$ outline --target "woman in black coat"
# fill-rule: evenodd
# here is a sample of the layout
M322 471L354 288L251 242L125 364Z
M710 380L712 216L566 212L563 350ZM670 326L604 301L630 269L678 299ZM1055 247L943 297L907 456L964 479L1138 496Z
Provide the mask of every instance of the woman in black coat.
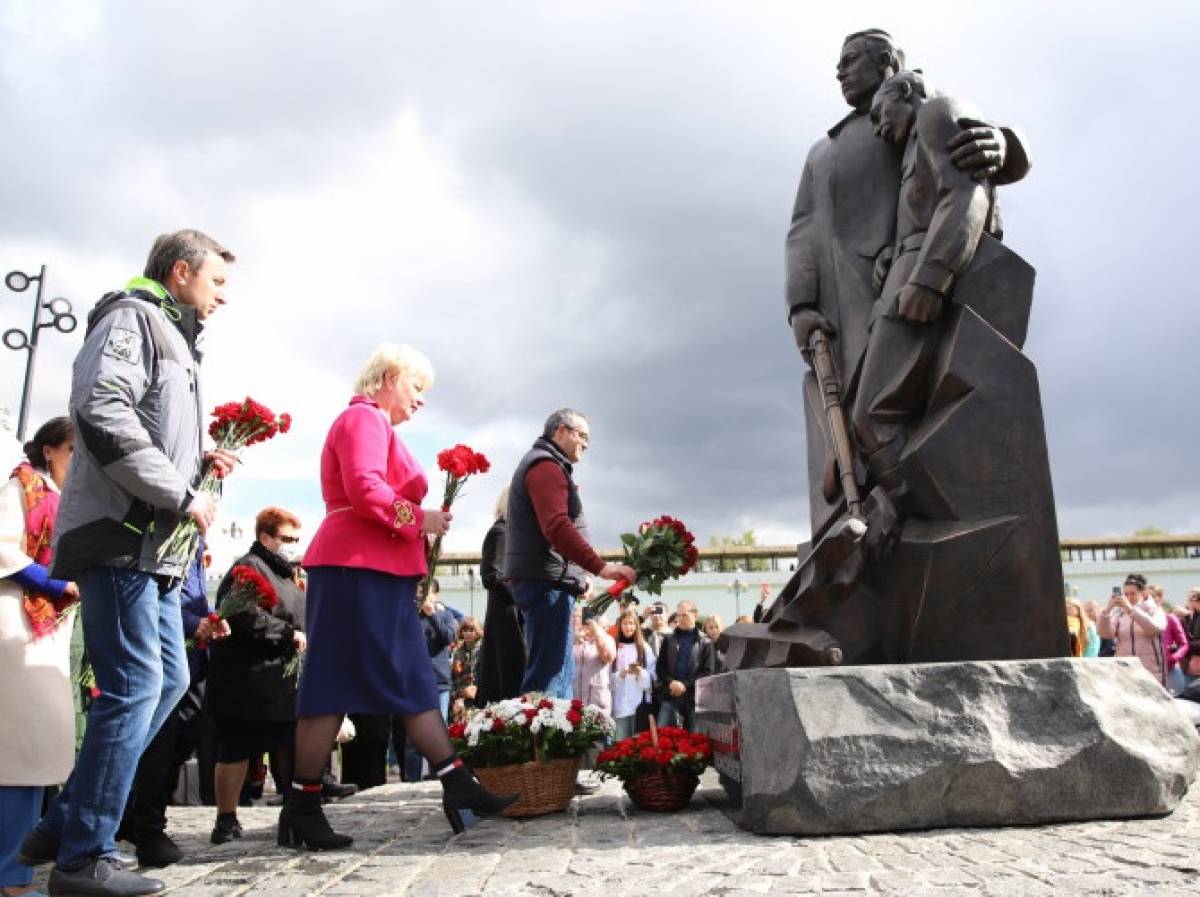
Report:
M483 638L481 646L475 703L481 707L491 702L517 697L520 693L526 658L522 616L504 579L503 562L505 551L506 515L508 490L505 486L497 500L494 524L485 537L482 548L481 579L488 595Z
M256 540L247 554L235 561L218 588L216 610L228 619L232 635L211 645L207 689L208 708L215 724L217 747L215 786L218 816L210 841L216 845L242 835L235 811L249 762L269 752L277 789L283 794L291 784L297 672L288 670L297 652L304 651L305 595L296 582L292 557L301 521L294 514L277 508L266 508L256 518ZM273 587L278 601L269 609L258 607L230 614L222 611L222 604L235 584L231 572L242 565L260 573Z

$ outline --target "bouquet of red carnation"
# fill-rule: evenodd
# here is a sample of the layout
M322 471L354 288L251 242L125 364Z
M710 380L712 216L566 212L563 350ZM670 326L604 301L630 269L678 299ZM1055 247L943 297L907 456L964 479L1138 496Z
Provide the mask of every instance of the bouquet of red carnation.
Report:
M253 567L246 565L235 565L229 573L232 583L228 590L221 596L219 611L208 614L208 619L214 623L228 619L238 614L258 608L269 611L278 604L278 596L274 587L266 577ZM203 639L194 641L194 647L203 651L207 646ZM193 644L190 639L187 645L192 648Z
M692 570L698 561L699 555L694 536L679 519L664 515L652 521L642 523L637 534L629 533L622 534L624 561L638 573L636 584L621 579L588 603L597 615L603 614L616 598L632 585L643 591L661 595L662 584L668 579L679 578Z
M265 441L280 433L287 433L292 423L291 415L284 413L277 417L269 408L247 397L243 402L218 405L211 413L214 419L209 428L209 433L215 443L216 448L235 452L246 446ZM198 525L190 518L186 518L174 530L158 551L157 556L160 561L165 557L172 556L190 558L194 556L199 535ZM214 469L203 476L197 491L216 496L221 492L221 477Z
M689 732L685 729L676 727L654 727L650 730L620 741L604 750L597 756L596 771L603 777L613 777L627 782L640 776L667 773L702 774L712 760L712 743L706 735Z
M489 472L490 464L486 456L461 443L439 452L437 457L438 467L446 473L441 511L445 512L449 511L454 501L458 498L470 476ZM442 538L440 534L427 550L427 574L423 583L426 593L441 552Z

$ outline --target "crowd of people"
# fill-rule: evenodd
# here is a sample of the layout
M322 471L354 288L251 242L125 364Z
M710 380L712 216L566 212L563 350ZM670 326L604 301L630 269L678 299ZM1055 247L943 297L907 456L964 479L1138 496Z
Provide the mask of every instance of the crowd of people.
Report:
M483 541L481 574L489 597L483 624L440 603L436 580L428 577L427 546L450 529L454 515L444 507L423 507L429 482L396 431L422 408L435 374L429 359L411 346L382 345L367 359L319 454L319 476L326 514L300 558L301 522L295 513L272 505L256 515L254 540L223 576L210 606L204 547L179 552L171 533L186 520L203 536L216 516L215 498L199 487L203 473L234 476L238 458L223 449L204 452L200 338L208 318L224 304L231 252L202 232L185 229L156 239L142 274L95 305L73 371L68 415L45 422L10 463L11 474L0 490L0 730L0 885L4 897L30 893L33 867L51 863L50 894L126 897L162 891L163 883L125 865L115 842L132 842L141 868L177 863L182 852L167 834L167 807L184 761L198 754L202 790L214 806L213 844L243 837L236 809L261 790L268 764L281 800L277 843L323 850L349 847L353 837L332 830L323 803L384 781L390 756L406 781L438 780L447 821L455 832L519 799L489 792L455 753L446 724L477 706L531 692L580 699L610 712L620 739L657 723L694 729L697 681L724 670L718 616L701 614L693 602L625 604L611 621L595 615L587 601L596 580L637 582L632 567L604 561L590 544L583 504L572 474L590 446L590 421L569 407L552 412L496 502L495 523ZM1077 655L1136 656L1163 687L1183 692L1200 674L1200 591L1189 593L1187 615L1164 607L1162 590L1132 574L1104 607L1068 602L1067 621ZM81 696L70 668L72 624L78 616L86 655L86 694ZM75 697L87 698L87 725L75 752ZM332 775L339 744L342 782ZM259 598L242 600L249 582Z
M1113 587L1111 596L1103 609L1095 600L1066 599L1067 626L1072 655L1076 657L1136 657L1151 676L1174 696L1185 696L1185 690L1200 677L1200 587L1189 588L1184 607L1168 604L1164 589L1159 585L1148 583L1145 576L1135 573L1128 576L1121 587Z

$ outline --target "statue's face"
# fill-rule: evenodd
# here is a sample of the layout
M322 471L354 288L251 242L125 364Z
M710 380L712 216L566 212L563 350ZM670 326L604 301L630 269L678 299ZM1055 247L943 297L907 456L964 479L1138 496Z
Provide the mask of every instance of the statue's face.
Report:
M892 90L878 92L875 97L871 109L870 114L876 136L899 146L903 146L910 133L915 112L909 100L901 98Z
M880 68L877 61L871 57L865 39L856 38L844 44L837 66L837 78L840 84L844 98L849 105L858 108L868 102L885 79L885 74Z

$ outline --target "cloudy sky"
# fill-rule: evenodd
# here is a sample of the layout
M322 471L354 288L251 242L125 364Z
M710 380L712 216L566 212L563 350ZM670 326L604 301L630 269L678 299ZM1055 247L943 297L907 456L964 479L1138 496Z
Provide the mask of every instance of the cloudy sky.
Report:
M409 342L428 352L438 372L426 411L400 433L431 469L437 449L461 440L492 456L496 469L461 500L449 548L476 548L496 493L550 409L570 404L590 413L594 441L579 476L598 544L615 545L617 533L658 512L684 517L703 538L755 528L762 542L789 543L808 535L799 360L784 318L782 243L807 148L846 113L833 74L842 36L865 27L887 27L936 85L1025 130L1035 162L1028 179L1003 191L1008 244L1039 269L1028 352L1039 365L1061 532L1069 537L1129 532L1148 523L1175 531L1200 531L1197 410L1197 152L1195 47L1200 7L1183 3L909 3L869 4L641 2L454 3L130 2L7 0L0 13L0 269L49 267L49 295L67 295L81 311L138 272L154 235L188 225L209 231L237 252L228 305L209 327L205 392L213 404L249 394L298 419L293 434L249 452L224 509L240 517L276 502L319 520L318 458L325 429L344 404L359 364L380 339ZM82 336L43 332L32 424L64 410L71 358ZM0 350L0 405L17 411L24 356ZM28 326L29 296L0 291L0 327Z

